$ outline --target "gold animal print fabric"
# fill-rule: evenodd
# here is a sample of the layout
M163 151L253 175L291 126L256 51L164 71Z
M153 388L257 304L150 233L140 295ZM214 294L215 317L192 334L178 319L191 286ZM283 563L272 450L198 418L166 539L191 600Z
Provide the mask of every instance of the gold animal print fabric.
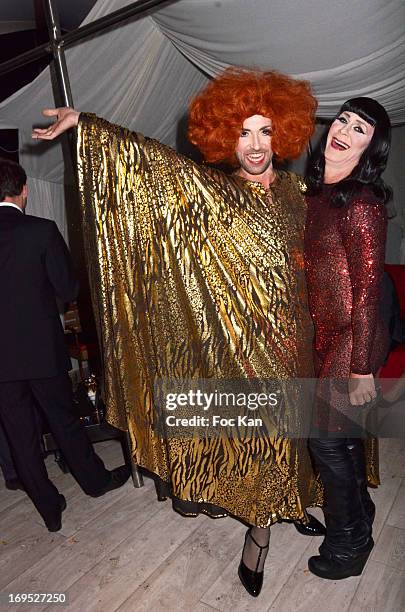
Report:
M303 261L303 234L306 209L298 177L281 171L267 193L261 185L200 166L158 142L88 114L81 114L78 132L78 169L84 228L93 300L104 363L104 395L109 423L130 432L135 462L155 474L172 497L180 502L185 515L216 508L236 516L250 524L264 527L280 519L302 519L304 507L322 504L322 489L312 470L305 439L291 439L270 431L245 431L244 435L187 437L163 435L156 426L155 391L158 380L233 379L286 379L312 377L312 326L308 314ZM299 421L299 401L292 407Z

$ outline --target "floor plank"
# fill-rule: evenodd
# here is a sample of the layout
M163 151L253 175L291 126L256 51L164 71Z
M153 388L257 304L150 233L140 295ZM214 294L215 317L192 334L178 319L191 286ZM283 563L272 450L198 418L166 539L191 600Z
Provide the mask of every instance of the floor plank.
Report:
M388 525L395 527L400 528L405 530L405 480L404 478L398 492L386 521Z
M6 586L13 592L27 591L32 592L45 592L50 588L55 592L67 592L69 588L89 572L99 560L107 556L115 556L110 552L133 533L139 539L139 531L149 516L157 512L157 508L153 503L155 493L151 482L148 488L143 489L142 496L128 495L128 491L121 489L108 494L115 499L115 503L105 506L105 510L94 515L94 520L86 524L69 538L63 538L61 543L34 563ZM34 608L39 611L46 608L45 604ZM87 504L81 503L82 509ZM85 609L77 606L76 610Z
M29 500L25 498L16 505L0 513L0 521L2 533L0 540L0 589L3 589L18 576L33 565L51 550L56 549L65 538L59 533L49 533L44 526L37 523L35 509Z
M317 554L317 550L320 543L313 538L294 568L279 594L268 609L275 612L312 612L320 609L324 612L344 612L348 610L353 597L355 593L360 579L355 576L338 582L318 578L309 572L307 565L309 556Z
M376 506L376 514L373 526L373 536L375 541L376 541L392 510L394 503L402 484L402 479L398 476L392 477L387 475L382 481L382 483L377 489L370 489L370 494Z
M379 440L380 458L380 473L383 481L385 476L392 477L403 477L405 473L405 440L400 438L384 438Z
M385 525L377 541L377 545L374 549L371 555L371 560L379 562L391 567L400 571L405 571L405 530L389 526L391 525Z
M259 598L253 599L245 590L238 579L237 570L240 561L244 532L238 539L237 553L225 570L202 598L202 601L224 612L231 610L240 612L245 611L266 610L284 586L299 559L310 544L311 539L299 534L291 524L284 523L275 525L271 528L270 547L266 562L263 589Z
M136 490L130 481L122 488L96 500L85 496L70 474L63 474L51 456L47 458L47 467L51 478L67 499L68 506L64 514L62 532L49 534L31 503L22 492L8 492L0 483L0 590L4 592L27 591L66 591L70 601L67 606L35 606L35 610L59 610L87 612L139 612L147 610L170 612L241 612L245 611L304 612L322 608L323 612L399 612L405 609L405 527L404 523L405 491L405 440L381 440L382 486L371 492L378 508L374 530L376 545L362 576L337 582L322 580L309 573L307 563L310 554L315 554L322 538L307 538L298 534L292 525L282 524L273 526L262 594L256 599L250 597L239 582L237 572L245 531L244 525L230 518L213 520L203 516L196 519L186 519L173 512L169 502L157 503L153 482L145 477L145 487ZM97 444L96 449L110 469L122 463L121 447L115 440ZM312 509L312 513L322 520L322 510Z
M367 570L363 575L349 609L349 612L403 612L405 605L405 572L401 572L385 565L374 561L370 561L367 566Z
M120 608L120 612L130 612L135 609L142 611L156 610L171 610L186 611L193 610L203 595L215 581L217 576L222 572L236 552L240 552L243 539L244 527L230 518L216 520L205 518L203 522L181 545L167 560L164 565L159 566L155 572L133 594ZM217 602L212 603L204 601L213 607L218 609Z
M3 480L0 484L0 516L2 511L9 509L11 510L15 505L26 498L25 493L22 491L16 490L18 491L11 491L5 488ZM0 536L2 527L0 521Z
M173 512L170 505L166 503L160 504L155 503L150 506L159 510L151 517L146 510L144 514L145 521L140 529L132 530L128 537L94 565L87 575L83 575L68 591L71 606L76 610L81 610L103 612L116 610L131 597L134 592L143 584L143 591L148 589L150 576L155 572L162 573L170 565L168 560L172 554L190 535L202 523L209 520L205 517L200 517L196 519L186 519ZM132 610L139 610L143 609L137 598ZM176 602L180 602L179 595ZM174 575L173 580L178 578ZM130 526L128 522L127 531Z
M210 606L201 602L200 602L193 608L193 612L210 612L217 611L217 608L213 608Z

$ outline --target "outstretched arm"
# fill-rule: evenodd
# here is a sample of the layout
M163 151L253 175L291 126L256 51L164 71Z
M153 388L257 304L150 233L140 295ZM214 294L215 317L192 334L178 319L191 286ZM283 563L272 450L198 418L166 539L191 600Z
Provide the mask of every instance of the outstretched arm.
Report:
M47 117L55 117L56 121L47 128L34 128L32 134L32 138L37 139L50 140L54 139L71 128L77 126L78 124L80 113L69 107L58 107L60 108L43 109L42 114Z

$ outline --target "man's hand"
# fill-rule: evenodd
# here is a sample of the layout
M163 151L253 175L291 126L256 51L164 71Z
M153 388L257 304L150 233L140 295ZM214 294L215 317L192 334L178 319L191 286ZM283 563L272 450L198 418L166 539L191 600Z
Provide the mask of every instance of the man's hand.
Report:
M350 376L348 384L349 398L351 405L360 406L371 401L376 398L377 395L373 373L365 375L360 374L350 373Z
M47 128L34 128L32 134L32 138L37 139L52 140L71 128L77 126L80 113L69 107L59 107L61 108L45 109L41 113L47 117L56 117L56 122Z

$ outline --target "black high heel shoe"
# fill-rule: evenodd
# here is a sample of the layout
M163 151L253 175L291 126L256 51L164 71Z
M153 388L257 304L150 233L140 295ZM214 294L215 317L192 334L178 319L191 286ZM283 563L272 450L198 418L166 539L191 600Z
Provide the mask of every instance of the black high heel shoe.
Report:
M251 528L249 528L245 536L245 540L244 549L246 545L247 538L250 537L254 544L260 549L258 558L256 564L256 571L250 570L243 561L243 551L238 570L238 575L243 585L249 594L256 598L260 593L262 588L264 571L257 571L259 566L263 551L269 548L269 544L262 546L258 544L251 534Z
M307 512L306 514L308 520L306 524L298 521L294 521L294 525L298 532L303 535L310 536L322 536L326 535L326 528L317 518Z

